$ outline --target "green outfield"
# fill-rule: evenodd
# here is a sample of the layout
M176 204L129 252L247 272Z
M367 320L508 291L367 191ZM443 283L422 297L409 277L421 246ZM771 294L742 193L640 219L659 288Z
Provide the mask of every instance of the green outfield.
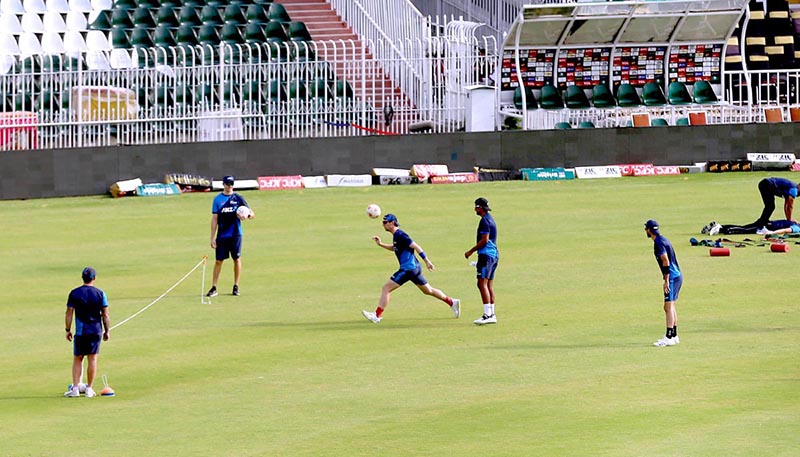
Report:
M63 321L66 297L87 264L98 269L97 285L109 294L112 323L119 322L154 300L209 254L211 193L159 198L92 197L0 202L3 223L0 306L2 369L0 384L0 456L796 456L800 447L800 319L797 280L800 244L787 253L770 253L767 247L732 248L731 257L710 257L706 247L690 247L689 241L712 218L724 223L747 223L757 218L762 206L756 187L764 172L598 180L431 185L243 193L258 217L245 223L242 296L231 297L232 265L226 261L214 303L201 305L201 269L143 314L115 330L101 351L99 373L107 375L116 397L67 399L61 396L70 382L71 345L64 340ZM463 301L462 318L455 320L447 306L407 285L396 291L380 325L365 321L360 311L375 309L381 286L398 265L394 256L370 241L377 234L390 241L379 222L365 217L369 202L397 215L401 225L425 250L438 269L425 274L432 285ZM478 196L489 198L498 227L501 258L496 279L498 325L477 327L471 322L482 314L474 271L462 254L474 244L477 222L471 203ZM642 224L650 217L660 221L662 233L673 241L685 278L678 308L680 345L666 349L651 346L664 333L660 274ZM782 218L782 200L773 218Z

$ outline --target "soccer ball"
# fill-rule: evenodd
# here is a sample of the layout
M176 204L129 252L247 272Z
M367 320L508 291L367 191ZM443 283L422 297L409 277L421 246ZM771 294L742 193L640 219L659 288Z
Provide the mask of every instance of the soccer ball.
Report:
M252 211L249 207L245 206L239 206L236 212L237 213L237 217L241 220L247 219L252 216Z
M369 204L366 209L366 213L369 218L376 219L380 217L381 215L381 208L376 204Z

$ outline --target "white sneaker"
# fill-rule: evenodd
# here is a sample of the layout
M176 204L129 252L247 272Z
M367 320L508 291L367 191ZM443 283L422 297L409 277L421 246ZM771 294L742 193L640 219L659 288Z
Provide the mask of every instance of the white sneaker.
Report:
M766 235L768 231L766 227L762 227L761 229L757 230L756 234L759 235Z
M677 335L672 338L673 344L674 345L676 345L680 343L679 337Z
M364 310L363 309L362 314L367 320L368 320L376 324L381 322L382 318L377 316L375 312L371 312Z
M451 307L452 310L455 318L459 318L460 316L460 300L458 299L453 299L453 304Z
M716 236L720 231L722 227L720 224L716 223L715 223L709 231L708 234L711 236Z
M96 394L94 390L90 387L87 386L85 394L86 399L87 398L91 398L95 396L96 396Z
M79 397L80 395L80 393L77 387L74 387L72 388L66 392L64 394L65 397Z
M669 338L663 337L662 338L652 344L656 347L660 347L673 346L679 343L679 341L677 337L673 338Z
M717 224L716 221L711 221L711 222L702 228L700 233L703 234L708 234L712 227L713 227Z
M497 323L497 319L495 315L494 314L490 316L484 315L480 318L475 320L474 324L478 325L493 324Z

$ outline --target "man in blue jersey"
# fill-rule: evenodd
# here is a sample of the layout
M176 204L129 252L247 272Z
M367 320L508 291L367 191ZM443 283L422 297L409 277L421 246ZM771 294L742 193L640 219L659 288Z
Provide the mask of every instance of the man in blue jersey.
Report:
M73 342L72 386L70 390L65 393L65 397L76 397L80 395L79 386L81 378L84 357L88 359L87 368L87 381L85 389L85 397L90 398L96 395L93 385L97 370L97 361L101 340L105 341L109 340L110 321L106 294L100 289L95 287L96 271L90 267L86 267L82 272L83 285L72 290L68 297L65 319L66 337L67 341ZM73 316L75 317L75 334L71 332Z
M234 176L224 176L223 181L223 192L215 197L212 204L211 235L210 245L215 251L216 259L213 272L212 286L206 295L210 297L218 296L217 285L223 262L229 257L233 258L234 268L234 282L232 293L235 297L240 295L239 284L241 269L241 253L243 233L240 220L237 212L240 206L249 206L244 198L234 191ZM255 213L251 210L247 219L255 218Z
M423 275L416 254L424 261L428 270L433 271L435 267L422 248L415 242L404 231L400 229L397 217L393 214L386 214L382 221L384 230L394 235L392 244L383 243L378 235L372 237L373 241L379 246L387 250L394 252L399 262L399 270L393 274L383 287L378 306L374 312L362 311L362 316L374 323L381 322L383 313L390 301L391 293L408 281L412 282L426 295L432 296L446 303L450 308L457 319L460 315L460 300L449 297L440 290L432 287Z
M784 212L786 220L792 220L793 206L794 199L798 197L798 184L784 178L777 177L763 178L759 183L758 187L764 206L764 208L758 220L754 224L764 227L769 221L771 216L775 209L775 198L778 197L784 198Z
M469 258L473 253L478 252L478 260L476 264L477 274L477 286L480 292L483 305L483 315L473 322L478 325L492 324L497 323L495 311L495 296L493 288L494 275L499 261L499 253L496 242L497 234L497 228L494 220L489 211L491 211L488 200L484 198L477 198L475 202L474 211L481 219L478 225L476 244L469 250L465 252L465 258Z
M674 346L680 342L677 333L677 317L676 306L683 279L673 247L668 239L659 233L659 224L654 220L648 220L644 225L647 236L654 241L654 254L663 277L664 309L666 317L666 333L664 337L654 342L654 346L659 347Z

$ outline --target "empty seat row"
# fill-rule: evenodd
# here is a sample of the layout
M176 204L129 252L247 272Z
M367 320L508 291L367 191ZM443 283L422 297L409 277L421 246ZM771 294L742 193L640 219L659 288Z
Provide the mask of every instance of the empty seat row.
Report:
M247 5L244 9L238 4L229 5L221 10L217 7L212 5L206 5L200 8L190 5L186 5L177 10L169 5L164 5L155 10L140 7L133 10L118 9L100 11L92 15L90 29L109 30L114 27L118 27L130 29L136 26L142 26L154 28L158 25L165 25L176 28L182 25L190 25L198 27L204 25L243 24L252 22L263 23L271 21L277 21L285 23L291 22L291 18L282 5L274 3L267 6L256 4Z
M71 11L65 14L54 12L48 12L41 15L37 13L25 13L20 17L14 14L4 13L0 13L0 31L16 35L26 32L36 33L55 32L63 33L69 30L80 31L86 31L88 27L87 17L83 12Z
M258 4L267 5L273 3L273 0L91 0L94 6L100 5L104 9L126 9L130 10L140 7L145 7L153 9L158 8L159 6L167 4L178 8L184 5L189 5L199 7L206 5L223 6L230 4L248 5L249 4Z
M71 11L84 12L88 12L93 9L92 0L0 0L0 13L22 14L27 13L43 14L48 12L67 13Z

